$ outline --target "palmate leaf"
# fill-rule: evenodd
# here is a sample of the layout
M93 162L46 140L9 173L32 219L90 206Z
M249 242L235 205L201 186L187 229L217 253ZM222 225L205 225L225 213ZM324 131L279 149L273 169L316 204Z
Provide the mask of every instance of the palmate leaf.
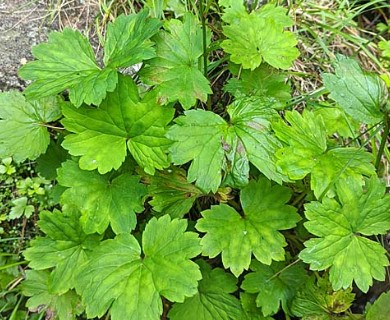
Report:
M197 99L203 102L207 100L207 95L212 93L209 83L200 70L199 60L203 53L203 35L202 28L193 14L186 13L183 18L183 22L178 20L172 19L164 25L165 31L162 31L153 38L156 43L156 51L157 57L147 61L147 66L141 71L141 75L148 84L156 85L159 92L159 100L163 102L173 102L178 100L185 110L189 109L195 105ZM207 31L206 46L210 41L211 33Z
M240 74L240 78L231 78L225 86L224 90L234 95L236 99L240 99L250 97L259 99L262 105L267 105L275 109L283 109L291 96L290 92L291 90L290 86L285 83L286 75L269 66L264 64L252 71L244 69L239 74L239 68L235 65L230 67L230 69L234 75Z
M31 297L26 301L26 306L33 312L42 309L46 310L46 314L48 319L69 320L75 320L77 315L78 315L83 311L80 302L80 297L73 291L69 291L61 295L53 291L51 287L50 275L48 271L26 270L26 278L21 285L21 289L24 296Z
M196 225L197 230L207 234L201 239L202 254L213 258L222 252L222 261L225 268L229 268L237 278L243 271L248 269L251 261L252 253L258 261L269 265L274 260L279 261L284 260L284 247L287 243L279 230L285 230L293 227L300 219L294 207L284 204L289 200L291 195L288 188L277 185L272 185L269 180L263 178L258 181L252 181L241 192L241 202L244 213L240 215L235 209L225 204L213 206L208 210L201 212L203 218L199 219Z
M61 202L65 208L77 208L82 214L80 221L84 231L88 234L96 232L102 234L110 224L113 230L116 234L123 233L127 233L134 229L136 225L136 218L135 213L141 212L144 208L143 204L147 191L146 187L140 183L140 177L125 173L112 177L108 174L104 175L100 175L95 171L92 172L81 170L76 162L72 161L66 161L58 171L58 181L60 185L69 188L65 190L61 197Z
M149 183L148 192L152 197L152 199L149 203L155 211L165 214L169 214L173 218L182 218L184 214L188 213L196 199L204 193L201 190L192 184L187 182L185 170L174 167L163 172L158 172L153 176L147 176L143 177L143 182Z
M377 75L363 71L357 62L351 58L340 55L338 55L334 65L335 67L335 74L323 74L322 76L325 86L330 92L330 97L336 101L346 113L356 120L368 124L375 124L383 119L382 108L387 104L388 92L385 82Z
M369 306L369 308L366 314L366 320L386 320L388 316L390 313L390 292L388 291L389 292L382 293L379 297L374 303L373 305Z
M241 287L243 289L249 293L257 293L256 302L257 307L260 307L264 316L276 314L281 306L285 313L291 315L289 308L290 303L296 294L298 289L306 284L309 278L302 264L296 264L286 268L286 264L282 262L274 262L269 266L262 264L257 261L252 261L250 268L253 272L246 275Z
M186 299L183 303L175 303L170 311L168 315L169 319L174 320L180 320L184 319L193 320L238 320L244 317L239 300L230 294L237 290L236 284L237 280L230 274L226 273L223 269L218 268L212 269L204 260L199 260L198 263L202 273L202 279L199 283L198 294Z
M258 11L254 11L249 14L245 10L243 2L241 2L241 10L238 4L233 4L232 1L222 1L219 3L227 7L227 18L223 14L222 19L230 24L223 27L223 31L227 38L222 42L221 46L227 53L231 54L231 61L238 64L241 64L244 69L249 69L253 70L261 65L263 60L275 68L288 69L299 54L298 50L295 48L297 41L293 33L283 29L292 25L292 20L286 16L287 10L270 4L261 7Z
M46 237L38 237L31 241L31 245L24 253L25 258L29 261L29 267L38 270L42 270L50 268L54 268L50 275L51 289L51 293L62 294L75 287L77 280L75 276L77 268L88 259L88 254L93 248L99 244L101 236L95 235L87 235L82 229L79 222L80 216L74 210L65 215L56 209L52 212L44 211L40 214L39 228L46 234Z
M323 202L312 202L305 205L305 215L309 221L304 224L307 230L319 238L314 238L305 242L306 249L302 250L299 256L304 262L309 263L312 270L322 270L330 268L330 280L334 290L345 289L351 286L354 281L360 290L367 293L373 278L382 282L385 278L385 268L389 263L385 254L385 250L380 244L365 237L385 233L390 227L390 197L385 194L385 188L377 178L372 177L366 185L366 190L362 190L361 186L352 179L344 187L337 190L339 202L333 199L324 198Z
M154 174L155 168L162 169L170 165L165 151L170 144L169 140L165 138L165 128L173 117L174 109L157 105L153 93L140 100L136 86L130 77L119 76L118 86L113 93L109 93L99 108L83 106L77 109L71 106L66 106L63 110L64 118L62 122L66 129L74 133L66 136L62 146L75 156L81 156L79 164L83 170L91 170L98 169L99 173L103 174L120 167L125 159L128 150L140 166L149 174Z
M311 172L311 187L316 197L320 198L329 190L335 190L341 187L347 180L352 179L358 183L363 184L363 175L369 176L375 173L375 169L371 162L373 160L372 155L361 149L355 148L340 148L328 149L326 138L328 134L321 116L309 111L304 111L301 116L296 110L291 112L286 112L285 117L290 126L281 121L272 123L272 126L278 138L287 145L276 152L276 156L278 160L276 163L289 178L293 180L300 180Z
M176 124L169 129L167 137L173 141L170 151L171 157L174 164L183 164L192 160L188 173L188 182L196 181L196 185L205 192L216 192L222 181L222 164L227 177L227 183L235 187L242 187L248 183L249 167L249 161L269 178L279 182L288 179L283 174L279 173L275 163L274 155L281 145L279 141L270 133L270 121L278 115L274 110L250 100L239 100L228 107L228 112L231 118L231 124L226 123L219 115L208 111L198 110L185 111L185 115L175 119Z
M148 222L142 236L142 242L143 258L141 258L141 247L135 238L129 234L120 234L114 239L104 241L92 254L89 261L82 267L78 276L77 292L81 294L83 302L86 306L87 317L101 317L109 310L112 320L132 319L159 320L162 313L162 303L160 295L173 302L183 302L185 298L196 294L198 282L201 278L198 265L189 260L200 253L199 239L196 233L186 231L187 224L185 220L172 220L167 214L159 219L153 218Z
M51 97L39 100L31 101L26 101L24 97L21 93L14 91L4 93L0 93L0 158L12 157L17 162L21 162L27 159L34 160L41 154L45 152L50 140L49 134L44 124L57 120L61 117L61 106L64 102L58 97Z
M39 98L54 95L68 89L71 102L78 107L83 103L99 105L105 97L107 92L112 92L117 85L118 75L116 68L135 64L150 58L155 54L152 44L148 39L156 33L161 25L159 21L148 18L148 12L144 10L139 13L126 16L119 16L114 23L109 24L107 30L107 39L105 45L105 54L104 58L105 68L100 68L95 58L94 53L88 39L78 31L66 28L61 32L54 32L49 35L48 42L38 45L32 49L33 56L37 59L24 65L19 71L20 76L27 80L34 80L26 89L25 94L30 98Z

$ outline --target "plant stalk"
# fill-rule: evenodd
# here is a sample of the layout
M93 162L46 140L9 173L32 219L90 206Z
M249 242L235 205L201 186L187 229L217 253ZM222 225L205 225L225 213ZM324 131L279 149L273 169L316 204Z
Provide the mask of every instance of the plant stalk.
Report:
M380 164L382 156L385 150L385 148L389 134L390 130L389 115L387 112L384 115L384 129L382 135L381 143L378 151L376 160L375 165L376 170L378 171L379 169Z

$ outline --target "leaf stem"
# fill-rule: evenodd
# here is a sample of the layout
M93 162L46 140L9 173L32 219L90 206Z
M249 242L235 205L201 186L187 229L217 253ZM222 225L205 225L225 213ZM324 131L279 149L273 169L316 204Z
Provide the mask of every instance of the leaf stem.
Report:
M376 160L375 165L377 172L379 169L379 168L382 156L385 150L386 143L389 135L390 129L389 114L386 112L385 111L384 118L384 129L382 135L381 143L378 151Z

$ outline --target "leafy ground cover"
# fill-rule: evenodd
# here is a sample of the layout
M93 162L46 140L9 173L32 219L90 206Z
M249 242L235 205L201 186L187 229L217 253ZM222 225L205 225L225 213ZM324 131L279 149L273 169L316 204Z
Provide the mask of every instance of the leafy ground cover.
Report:
M388 312L389 267L388 232L390 228L389 163L388 139L390 123L389 76L389 6L386 2L308 1L263 3L259 1L214 0L206 1L101 1L102 16L97 20L102 50L95 53L87 36L78 30L69 28L50 34L47 42L32 48L33 59L19 70L20 77L31 82L25 90L0 93L0 218L2 222L0 244L0 315L6 319L224 319L386 319Z

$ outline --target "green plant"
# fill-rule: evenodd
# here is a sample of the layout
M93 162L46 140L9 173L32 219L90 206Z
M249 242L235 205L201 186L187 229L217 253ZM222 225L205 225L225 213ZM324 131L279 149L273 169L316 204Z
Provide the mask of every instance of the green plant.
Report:
M388 253L377 239L390 229L390 200L379 174L389 132L389 110L388 89L378 75L364 71L354 59L339 55L334 62L334 72L322 74L324 99L297 111L291 98L287 71L298 56L296 35L286 29L294 25L284 8L269 3L249 12L242 1L220 0L190 6L180 17L161 22L165 7L174 2L159 1L150 18L148 10L121 16L107 26L102 67L96 60L88 40L78 31L67 29L50 35L48 42L35 47L32 52L36 59L21 68L20 76L33 81L24 93L12 92L0 94L0 158L12 157L18 162L37 159L41 176L57 181L50 198L60 200L57 208L40 208L38 225L42 234L32 240L23 257L30 263L21 287L29 310L46 310L47 315L62 319L89 318L109 316L114 319L268 319L277 314L305 319L360 318L350 310L356 291L367 292L374 280L385 281ZM41 194L39 177L19 184L21 195ZM133 77L120 73L121 69L141 63L141 70ZM378 133L382 140L374 156L366 147ZM218 24L207 26L207 14L219 16ZM212 80L227 74L222 89ZM200 19L190 11L200 12Z

